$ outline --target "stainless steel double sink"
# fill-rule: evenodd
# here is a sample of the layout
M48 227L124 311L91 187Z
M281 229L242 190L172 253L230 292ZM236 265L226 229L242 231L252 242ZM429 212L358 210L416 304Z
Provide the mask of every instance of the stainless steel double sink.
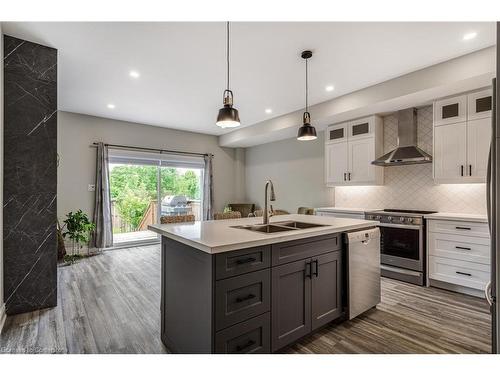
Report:
M327 226L328 225L310 223L294 221L285 221L281 222L277 222L269 224L240 225L236 226L230 226L233 228L244 229L257 232L266 233L273 233L311 228Z

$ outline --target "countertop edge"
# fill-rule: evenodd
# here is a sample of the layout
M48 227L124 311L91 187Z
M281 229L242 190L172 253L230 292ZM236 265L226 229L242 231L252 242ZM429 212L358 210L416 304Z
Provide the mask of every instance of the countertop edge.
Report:
M470 214L470 217L466 214L448 213L438 213L434 214L425 215L424 218L430 220L449 220L458 221L471 222L488 223L488 220L486 216Z
M148 227L148 229L166 237L202 251L209 254L215 254L242 249L265 245L302 239L312 237L345 232L358 229L376 227L379 222L373 221L367 221L366 223L358 224L354 224L342 227L330 228L324 227L326 228L316 229L312 231L306 230L295 233L285 232L285 235L269 237L270 238L261 238L246 242L217 246L208 246L193 240L187 239L181 236L153 227Z

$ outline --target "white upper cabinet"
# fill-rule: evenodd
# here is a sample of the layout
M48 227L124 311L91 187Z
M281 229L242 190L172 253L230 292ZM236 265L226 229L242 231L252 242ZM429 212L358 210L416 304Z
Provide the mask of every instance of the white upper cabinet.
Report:
M467 97L468 96L464 95L439 100L434 103L434 126L437 126L455 123L463 122L467 119L466 115L467 109Z
M434 179L442 183L454 182L456 180L462 178L465 174L465 167L467 162L466 151L467 143L466 122L461 123L438 126L434 128L434 155L433 159L434 167Z
M348 123L349 135L348 133L349 139L363 138L367 136L371 136L374 133L376 118L375 116L371 116L371 117L359 119Z
M348 123L342 123L334 126L331 126L327 129L326 134L326 143L339 142L347 141L348 135Z
M491 138L491 88L443 100L439 100L434 103L434 149L433 162L434 178L437 183L481 183L486 181L488 155ZM454 103L458 104L459 117L464 121L445 123L454 116L443 119L443 107ZM467 108L464 114L460 113L463 103L467 103ZM445 110L446 114L451 114L450 110Z
M382 119L376 115L365 118L329 126L326 131L325 152L325 181L328 186L359 185L379 185L383 184L383 167L377 167L370 163L383 153L383 138Z
M326 184L329 185L343 185L347 183L347 175L349 166L348 159L348 142L337 142L335 143L326 144L325 152Z
M466 176L467 182L484 182L487 174L487 167L489 151L491 140L492 125L491 124L491 117L490 117L468 121L467 126L467 167Z
M373 138L363 138L361 139L357 139L348 142L349 167L348 178L349 182L360 184L372 184L375 180L375 170L383 168L384 167L374 167L371 163L375 158L375 146Z
M467 120L472 120L486 118L491 118L492 114L492 89L488 89L468 94Z

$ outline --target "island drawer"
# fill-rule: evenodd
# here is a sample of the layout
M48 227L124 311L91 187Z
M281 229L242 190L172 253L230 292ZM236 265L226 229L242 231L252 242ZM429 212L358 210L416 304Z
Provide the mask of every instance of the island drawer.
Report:
M328 252L340 250L342 245L341 242L340 234L331 234L322 236L291 241L275 244L272 245L272 265L275 266L315 256Z
M258 353L263 354L270 353L270 312L258 316L218 332L215 336L215 353L226 354L249 354Z
M227 279L216 281L215 294L215 323L216 331L218 331L232 325L254 317L270 310L270 269L266 269Z
M271 263L271 250L269 245L263 246L216 254L215 260L216 266L216 280L219 280L270 267Z

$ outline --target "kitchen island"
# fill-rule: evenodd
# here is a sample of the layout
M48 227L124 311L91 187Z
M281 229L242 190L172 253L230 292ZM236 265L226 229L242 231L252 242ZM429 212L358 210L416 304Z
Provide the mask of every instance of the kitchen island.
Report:
M351 231L362 230L375 227L378 223L374 221L300 215L281 215L272 217L267 227L261 226L262 218L252 218L173 224L150 225L149 229L162 235L161 280L161 337L163 342L173 353L267 353L275 352L326 324L343 317L345 305L345 248L342 234Z

